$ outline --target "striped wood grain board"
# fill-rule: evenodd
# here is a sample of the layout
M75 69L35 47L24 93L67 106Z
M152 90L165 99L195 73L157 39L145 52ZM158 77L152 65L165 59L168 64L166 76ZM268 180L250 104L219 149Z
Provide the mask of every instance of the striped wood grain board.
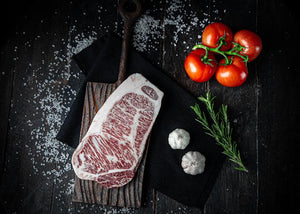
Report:
M147 146L140 164L135 176L131 182L122 187L109 189L101 186L100 184L94 181L84 180L79 179L75 174L75 178L73 200L75 202L91 203L98 204L113 206L126 207L141 207L142 189L143 179L145 166L146 156L148 148L148 141ZM86 91L83 110L83 115L80 136L80 140L84 137L95 115L100 108L104 103L111 93L117 88L118 84L116 83L112 84L87 82Z

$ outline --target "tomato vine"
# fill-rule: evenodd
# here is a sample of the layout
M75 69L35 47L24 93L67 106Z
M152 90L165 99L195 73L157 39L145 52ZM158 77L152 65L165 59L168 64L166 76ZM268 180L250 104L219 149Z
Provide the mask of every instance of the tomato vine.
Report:
M232 58L229 59L228 56L238 56L243 59L244 62L247 63L249 59L250 58L246 55L243 55L239 53L245 49L246 48L235 42L231 42L234 44L233 48L227 51L224 51L220 50L222 46L226 43L225 38L225 33L224 36L220 37L218 42L218 46L215 48L207 47L207 46L202 44L198 44L193 47L193 50L195 50L199 48L204 49L206 53L204 57L203 56L203 61L206 62L208 55L209 52L213 52L222 55L225 59L225 63L226 65L230 65L232 62Z

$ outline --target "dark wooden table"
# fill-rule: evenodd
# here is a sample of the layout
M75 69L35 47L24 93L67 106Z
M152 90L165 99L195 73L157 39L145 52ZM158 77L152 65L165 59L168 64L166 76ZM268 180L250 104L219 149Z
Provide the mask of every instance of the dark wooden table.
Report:
M231 162L225 162L203 211L183 205L155 190L147 189L141 209L117 208L75 203L71 202L74 174L70 161L73 149L59 142L54 139L79 89L84 77L71 57L100 37L111 31L122 35L123 22L117 11L117 1L104 0L41 1L32 0L27 2L15 1L1 7L1 27L0 90L0 129L1 209L1 213L201 213L291 213L292 209L298 210L299 180L299 168L297 164L297 152L299 152L299 126L297 122L299 118L299 61L296 48L299 48L299 27L296 6L283 0L268 1L260 0L225 0L221 1L209 0L179 0L143 1L144 12L135 25L133 45L135 49L168 74L196 97L203 94L209 89L217 98L217 104L223 103L228 105L234 131L234 135L249 173L235 171ZM190 81L183 68L183 61L193 46L201 41L201 34L206 24L220 20L230 26L234 32L244 28L257 32L261 36L263 43L263 50L258 59L249 64L249 75L245 84L237 88L224 88L213 78L208 82L201 84Z

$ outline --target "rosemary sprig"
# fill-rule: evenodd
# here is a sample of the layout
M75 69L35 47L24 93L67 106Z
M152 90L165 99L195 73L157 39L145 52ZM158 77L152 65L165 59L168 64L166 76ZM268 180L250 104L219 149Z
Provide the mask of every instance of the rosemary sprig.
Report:
M205 97L202 96L197 98L205 104L210 117L213 123L210 125L206 117L205 113L201 111L199 106L196 102L195 106L191 106L197 116L196 121L200 123L206 131L205 133L212 137L216 140L217 145L220 145L224 150L222 153L227 156L228 156L230 161L234 162L238 166L235 169L246 172L248 171L242 162L239 150L238 151L236 142L232 140L232 130L230 126L230 122L228 118L227 111L227 105L222 104L217 114L214 110L214 102L215 97L212 97L210 92L208 91Z

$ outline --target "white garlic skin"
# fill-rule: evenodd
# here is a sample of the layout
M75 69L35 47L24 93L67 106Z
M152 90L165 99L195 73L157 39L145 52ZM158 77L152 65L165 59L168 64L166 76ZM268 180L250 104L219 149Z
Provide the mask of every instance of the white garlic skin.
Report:
M181 165L185 173L192 175L194 175L201 174L203 171L204 173L205 165L205 160L206 160L205 156L200 153L201 152L193 151L188 151L182 158L182 160Z
M172 149L185 149L188 145L190 141L190 135L187 131L183 129L178 128L174 130L169 134L168 140L169 144L170 145Z

